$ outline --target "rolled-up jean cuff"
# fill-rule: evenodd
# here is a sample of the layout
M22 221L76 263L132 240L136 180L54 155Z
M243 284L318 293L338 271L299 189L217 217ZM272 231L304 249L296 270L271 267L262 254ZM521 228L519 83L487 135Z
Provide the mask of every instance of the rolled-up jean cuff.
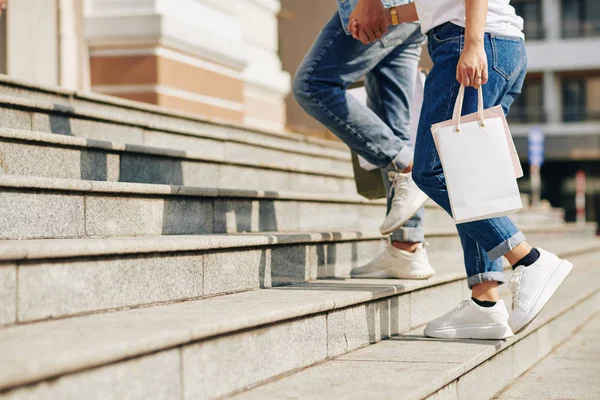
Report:
M398 229L391 234L391 241L397 241L415 243L424 243L425 239L423 229L422 227L404 227Z
M408 146L404 146L392 161L396 168L401 171L406 169L412 163L414 156L414 149Z
M499 245L494 248L487 253L488 257L492 260L495 260L503 256L510 251L522 243L526 241L526 237L523 233L519 231L514 235L510 238L506 240Z
M497 281L499 285L503 284L505 281L503 272L495 271L488 271L490 272L478 273L477 275L469 276L467 282L470 290L474 285L488 281Z

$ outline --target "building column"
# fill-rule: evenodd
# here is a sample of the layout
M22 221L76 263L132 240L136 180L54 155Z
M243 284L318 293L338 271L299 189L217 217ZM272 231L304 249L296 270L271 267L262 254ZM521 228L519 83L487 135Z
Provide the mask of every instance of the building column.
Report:
M561 80L559 74L551 71L545 71L543 74L543 87L544 109L548 118L548 123L561 123L563 118Z
M542 0L542 16L544 23L545 31L547 40L556 40L560 39L561 35L561 11L560 0Z
M103 93L155 104L180 110L252 125L280 130L285 126L284 98L289 91L289 75L283 72L277 52L277 15L280 0L247 0L232 2L217 0L178 0L175 7L172 0L132 0L127 2L104 0L90 0L86 15L87 40L90 52L90 66L92 90Z
M58 13L56 0L18 0L9 2L7 9L6 34L6 74L16 78L26 80L32 83L47 85L58 85L59 79Z

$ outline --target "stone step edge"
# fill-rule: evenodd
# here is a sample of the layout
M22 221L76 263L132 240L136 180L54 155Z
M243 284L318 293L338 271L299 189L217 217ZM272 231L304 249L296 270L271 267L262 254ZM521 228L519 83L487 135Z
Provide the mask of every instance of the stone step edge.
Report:
M258 133L299 142L310 142L327 147L342 149L347 147L339 142L319 138L311 137L297 133L276 131L245 126L245 125L217 118L175 110L160 106L93 92L79 91L70 90L57 86L39 85L6 75L0 74L0 84L6 86L32 91L33 93L39 92L63 98L67 103L72 104L73 100L82 100L90 102L91 104L96 103L113 106L125 110L133 110L146 112L158 115L203 123L209 123L218 126L227 127L254 132ZM19 96L10 96L16 98L24 98Z
M179 150L141 145L133 145L101 140L89 139L81 137L62 135L0 127L0 140L5 142L66 148L73 149L97 150L116 153L137 154L167 158L173 158L188 161L202 162L270 170L281 171L317 176L331 177L343 179L354 179L354 175L341 173L334 171L325 171L321 172L301 167L289 167L259 162L234 161L221 157L215 157L198 153Z
M587 291L580 292L570 298L570 303L560 303L547 315L538 317L527 330L508 339L495 341L489 340L480 342L487 345L482 351L460 364L449 373L445 372L440 376L432 376L430 384L425 387L405 393L403 398L412 399L446 398L459 399L458 395L449 395L445 390L454 393L451 386L483 366L489 361L493 360L502 352L538 334L541 329L555 322L560 323L571 312L579 308L591 307L592 311L578 326L574 326L563 337L560 342L567 340L571 332L575 330L600 311L600 289L592 288ZM298 373L306 371L336 359L336 357L326 359L321 362L274 377L236 392L228 394L237 399L234 395L241 394L242 400L244 392L253 390L277 381L289 379ZM422 334L423 326L412 328L406 333L410 335L414 333ZM539 356L538 360L546 355ZM450 341L447 346L452 346ZM377 346L377 342L371 345ZM352 351L361 351L358 349Z
M550 317L540 320L536 319L528 329L514 337L508 339L504 342L500 341L498 346L495 351L487 352L486 357L480 355L481 359L474 358L468 363L464 364L464 372L455 376L452 380L447 380L443 386L438 387L435 391L427 393L423 392L422 398L427 398L448 389L452 384L456 384L460 379L464 379L466 375L473 373L479 368L483 368L485 363L495 360L504 351L538 334L541 329L554 323L561 324L561 322L569 320L568 313L575 312L579 308L590 307L592 310L581 322L573 326L559 339L552 346L546 353L538 356L535 361L537 362L542 359L555 348L565 341L579 328L596 315L600 309L600 290L597 289L589 293L576 297L575 301L561 309L554 311ZM509 381L495 394L500 392L513 381ZM513 379L519 378L516 375Z
M386 239L379 232L373 231L358 232L354 231L340 232L290 232L286 233L274 232L227 234L181 235L173 235L130 237L52 239L10 240L0 240L0 261L5 262L15 261L75 258L101 256L130 255L135 254L204 251L253 247L265 247L298 244L344 242Z
M139 183L96 181L77 179L53 178L23 175L0 175L0 189L9 190L17 190L21 189L30 190L56 191L78 193L128 195L155 197L169 196L186 197L212 197L238 199L254 199L315 202L320 203L334 203L355 204L380 207L385 205L385 199L377 200L369 200L358 195L345 195L321 193L311 193L280 191L282 192L245 189L212 188L174 185ZM429 202L428 207L439 208L434 204Z
M194 235L166 235L158 236L60 239L0 240L0 262L10 262L62 258L60 259L86 257L178 252L203 251L252 247L264 247L297 244L388 240L377 231L340 231L338 232L273 232ZM551 227L533 227L523 232L534 234L592 231L594 226L582 227L574 225ZM456 231L441 231L428 233L426 238L439 237L457 237ZM600 244L583 248L587 251L600 248ZM580 254L578 251L567 254Z
M273 289L267 289L212 298L104 314L96 314L65 319L39 322L0 329L0 351L3 343L7 348L0 352L0 392L21 386L88 369L216 337L271 325L291 320L329 312L379 300L404 295L424 289L443 286L455 282L466 281L466 277L452 278L458 274L450 273L448 277L431 278L431 285L421 287L425 281L404 281L399 285L393 285L387 282L381 285L370 283L364 286L364 291L358 292L356 285L344 295L335 290L332 298L315 300L311 305L301 304L295 310L286 303L281 301L285 297L284 293L295 287L309 287L309 283ZM79 322L87 323L96 330L103 326L117 326L123 331L120 343L114 344L113 340L106 339L115 349L111 352L104 348L100 355L93 353L97 359L81 361L79 349L74 349L70 341L61 343L67 348L56 350L56 343L45 342L42 347L49 346L55 351L60 352L61 357L50 357L49 365L30 369L20 361L13 359L14 367L10 367L10 356L19 353L8 351L12 348L9 339L23 339L29 347L34 343L27 338L27 329L41 329L54 333L52 340L65 331L67 325L72 325L70 329L77 330L78 334L86 334ZM229 315L225 318L219 313L219 322L202 320L197 326L184 326L177 329L167 323L174 308L185 308L189 310L196 305L210 309L214 303L222 302L228 304L235 300L247 302L254 297L264 304L275 305L279 309L265 311L262 315L253 314L249 319L246 310L235 309L244 317ZM138 335L134 338L128 337L128 332L139 332L140 326L123 327L116 323L124 313L129 313L128 318L129 323L147 326L170 326L168 334L159 332L155 329L143 329L147 333L146 342ZM51 350L38 349L35 354L49 355L53 354ZM160 311L165 323L158 322L155 313ZM69 351L77 355L75 363L69 359ZM8 360L2 360L2 355L6 355ZM205 315L196 309L194 313ZM277 295L281 295L280 302L276 299ZM305 292L302 302L307 297ZM130 345L125 346L123 340ZM39 335L34 332L34 338ZM6 368L3 373L2 366Z
M121 116L117 117L109 113L53 104L42 100L33 101L25 98L9 96L0 93L0 108L10 107L31 112L59 114L80 119L84 119L113 124L122 125L163 132L173 134L242 144L290 153L350 162L350 153L346 150L335 148L328 149L325 145L302 141L312 147L310 150L299 149L294 145L300 141L291 139L289 146L281 144L269 144L269 138L262 140L248 138L244 139L223 133L209 132L196 128L184 127L175 128L165 123L149 122L139 119ZM277 135L278 139L286 140L286 137ZM245 128L238 128L247 131ZM213 122L206 122L212 124Z
M366 284L361 292L355 285L345 293L336 291L327 299L306 300L306 291L302 294L307 304L292 306L278 299L276 295L284 295L285 291L298 287L309 288L310 283L224 295L215 297L106 313L97 313L9 326L0 330L0 392L64 375L184 345L238 332L250 330L333 311L396 296L402 296L419 290L448 284L467 279L452 273L447 276L434 277L429 281L395 281L403 284L384 283L380 285ZM138 337L128 347L118 343L111 353L104 348L101 354L94 353L91 360L82 361L77 357L75 364L55 366L66 362L56 358L69 358L68 352L80 353L70 347L60 350L61 357L53 357L45 362L49 365L40 368L30 368L21 361L16 361L16 352L2 351L3 344L10 347L10 338L26 338L27 330L35 328L55 333L53 339L68 329L62 325L70 325L70 329L82 332L81 320L91 326L114 326L124 313L128 313L128 320L135 324L138 328L130 326L122 328L121 336L127 341L127 331L138 331L140 325L157 324L157 312L166 322L176 311L172 308L185 308L190 309L196 306L210 308L213 303L242 301L247 302L258 299L260 302L277 305L274 309L253 314L220 316L220 321L208 321L204 319L195 326L188 326L184 329L171 326L168 333L160 332L155 329L143 329L147 333L146 337ZM11 360L4 357L14 356L14 368L9 367ZM51 351L40 350L37 354L49 355ZM57 345L44 343L54 349ZM198 315L203 313L196 310Z

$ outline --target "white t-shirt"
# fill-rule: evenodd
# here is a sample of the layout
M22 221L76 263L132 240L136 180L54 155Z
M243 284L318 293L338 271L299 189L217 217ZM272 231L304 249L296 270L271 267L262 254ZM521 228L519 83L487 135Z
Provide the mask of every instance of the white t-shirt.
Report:
M465 27L465 0L414 0L421 25L423 33L427 33L431 29L448 22ZM517 15L514 8L509 4L511 0L489 0L488 13L487 17L486 32L501 35L523 38L523 19Z

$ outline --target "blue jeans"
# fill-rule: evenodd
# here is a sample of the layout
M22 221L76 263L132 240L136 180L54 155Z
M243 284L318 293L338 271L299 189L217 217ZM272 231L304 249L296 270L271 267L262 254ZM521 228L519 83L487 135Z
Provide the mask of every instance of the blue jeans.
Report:
M293 85L293 92L298 103L307 113L319 121L357 153L373 164L382 168L384 172L396 169L403 170L412 162L414 150L409 146L410 103L415 82L422 44L425 39L418 24L405 24L394 27L379 41L366 45L347 35L336 12L320 33L298 70ZM424 242L422 222L424 210L420 210L414 217L391 236L393 241ZM348 87L364 76L368 99L366 106L347 92ZM385 180L388 193L388 208L392 195L386 175Z
M431 30L428 34L428 47L434 66L426 80L423 106L420 119L416 144L413 172L413 178L419 187L451 215L451 210L443 170L430 129L432 124L451 119L455 102L460 85L456 80L456 68L464 43L464 28L448 23ZM526 240L524 236L508 217L502 217L456 225L463 248L469 287L485 281L497 281L503 284L502 256ZM524 42L519 38L507 37L485 34L485 50L487 55L489 74L488 83L483 86L484 102L485 108L501 105L507 115L510 106L521 90L526 73L526 56ZM466 88L462 114L477 112L477 91L472 88Z

